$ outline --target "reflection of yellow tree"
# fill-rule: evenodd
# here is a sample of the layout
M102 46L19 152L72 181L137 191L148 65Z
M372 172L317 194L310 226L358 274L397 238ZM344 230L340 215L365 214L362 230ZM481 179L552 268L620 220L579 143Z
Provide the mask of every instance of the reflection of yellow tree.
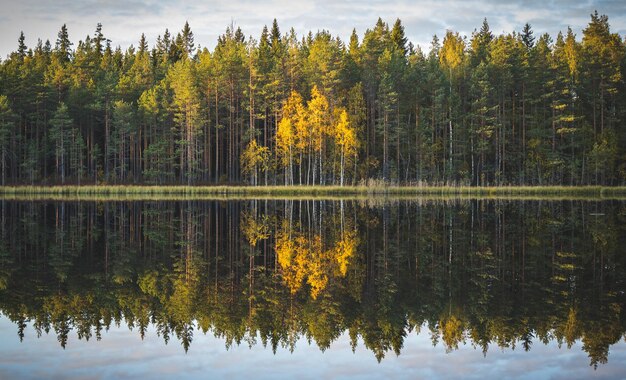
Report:
M170 318L174 323L174 327L173 331L181 342L183 348L187 351L192 340L193 334L193 321L194 319L200 292L199 286L200 282L200 272L201 260L197 257L196 252L189 248L186 255L178 259L174 264L174 272L169 277L171 293L164 306Z
M578 319L576 307L571 307L568 313L568 317L565 323L563 330L564 336L569 349L580 336Z
M320 235L315 235L306 242L307 246L306 253L308 253L306 262L307 266L307 282L311 288L311 295L313 299L316 299L320 292L325 289L328 283L332 263L330 259L331 252L322 249L322 241Z
M337 263L340 275L345 276L347 272L348 267L351 263L351 259L355 256L356 249L358 242L356 231L352 230L343 232L341 239L336 243L335 248L335 259Z
M302 237L295 238L299 241L295 242L291 237L289 233L283 231L278 234L276 240L276 250L278 261L283 273L283 278L290 290L292 294L296 293L300 288L306 272L306 257L302 256L301 241ZM296 250L296 246L300 247L300 249Z
M14 261L13 257L6 248L3 242L0 242L0 291L5 290L7 287L14 267L13 265Z
M266 215L260 218L255 218L249 213L243 213L242 217L241 226L241 230L244 235L251 246L255 248L259 241L267 239L269 236L269 232L268 219Z
M464 330L463 322L453 315L446 317L439 321L439 328L442 339L446 347L446 351L450 351L458 349L459 343L464 342L465 337Z
M314 300L328 285L331 278L338 277L345 277L349 266L356 251L357 242L356 231L347 231L342 234L340 240L335 243L331 249L323 249L322 237L318 233L308 237L301 233L292 230L286 221L277 236L275 249L285 284L289 287L292 294L296 293L302 286L304 280L310 287L311 296Z

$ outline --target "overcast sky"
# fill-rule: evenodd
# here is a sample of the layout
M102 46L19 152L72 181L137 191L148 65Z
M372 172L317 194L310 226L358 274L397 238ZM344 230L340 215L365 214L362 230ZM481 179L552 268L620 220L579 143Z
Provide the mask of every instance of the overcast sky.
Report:
M378 17L391 24L398 18L402 20L409 40L427 50L433 35L442 36L448 28L467 35L480 26L486 16L493 32L519 31L527 21L532 25L536 35L546 32L554 35L570 25L579 38L593 11L608 15L612 31L626 36L626 6L623 0L591 0L587 1L545 0L512 1L506 0L478 0L468 1L446 0L415 1L351 0L346 1L334 0L303 1L299 0L195 0L178 2L167 0L0 0L0 57L4 58L10 52L16 50L19 33L24 30L27 45L32 48L39 38L54 42L62 24L67 24L71 40L75 43L93 33L98 22L102 22L104 35L122 48L137 43L141 33L145 33L151 46L167 27L174 34L179 31L187 19L194 33L196 44L213 48L217 38L231 22L242 28L245 35L258 38L264 24L271 25L273 18L277 18L281 30L285 32L293 27L300 36L309 31L326 29L346 40L354 27L362 38L365 29L373 27Z
M323 353L314 342L309 343L305 337L299 337L293 352L279 345L275 355L269 343L265 348L257 334L257 344L249 347L246 340L225 350L225 338L216 338L210 330L206 335L195 329L189 351L185 353L178 339L173 337L166 346L152 323L148 325L145 337L141 339L138 329L130 331L124 322L102 332L102 339L79 340L75 331L70 331L67 348L61 349L55 332L45 333L39 339L31 321L27 323L23 342L18 335L16 324L0 314L0 379L23 379L60 378L64 379L107 378L141 379L162 378L168 379L227 378L250 378L252 373L255 379L295 378L304 379L339 378L379 379L383 378L472 379L506 378L511 379L612 379L623 378L626 371L626 343L622 340L610 346L608 362L595 369L589 365L589 358L582 348L583 344L579 339L570 349L554 340L544 345L538 338L527 353L519 342L515 342L518 349L499 348L496 343L491 343L486 356L470 341L459 345L459 349L448 353L441 341L433 347L429 328L425 325L407 335L399 357L390 351L381 362L377 362L372 351L366 348L361 337L353 353L348 332L343 332Z

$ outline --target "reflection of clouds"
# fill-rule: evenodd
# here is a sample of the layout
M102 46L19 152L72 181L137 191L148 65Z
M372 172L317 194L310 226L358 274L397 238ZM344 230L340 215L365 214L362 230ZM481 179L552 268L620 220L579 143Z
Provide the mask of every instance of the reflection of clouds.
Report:
M28 46L34 46L38 38L49 39L54 43L58 30L63 23L67 23L71 39L76 43L87 35L92 35L97 23L102 21L106 37L124 48L130 44L136 44L143 31L152 45L167 27L176 34L187 19L197 37L196 42L204 46L213 47L217 38L232 21L243 29L244 34L258 38L264 24L270 25L273 18L277 18L284 33L292 26L301 37L310 30L327 29L347 41L354 27L361 37L363 32L374 25L379 16L391 25L398 16L403 20L410 41L427 49L433 34L443 36L447 27L468 36L475 29L480 28L483 18L487 17L493 31L497 33L519 31L527 21L534 26L536 36L548 31L554 37L559 30L565 31L569 24L579 36L589 20L589 14L596 10L607 15L614 31L623 33L626 29L626 14L621 0L600 0L585 2L530 0L525 2L501 0L396 1L392 4L383 0L372 1L352 0L339 2L328 0L311 1L293 0L274 0L259 2L248 0L239 1L225 0L193 0L180 3L161 0L64 0L52 2L0 0L0 8L4 18L0 24L0 34L6 37L0 41L0 58L16 48L20 29L25 32Z
M187 355L175 339L166 346L156 332L154 326L150 326L142 342L137 331L129 331L125 325L104 332L101 342L93 339L88 342L78 340L73 333L65 350L61 349L53 332L38 339L32 327L27 327L25 340L20 344L15 324L0 316L0 378L185 378L242 378L254 373L256 378L294 377L303 378L339 378L351 376L376 379L383 377L398 378L509 378L526 379L549 378L559 379L620 378L626 373L626 345L623 341L611 347L609 361L594 371L588 364L588 358L579 341L570 349L557 347L555 341L546 345L536 342L528 353L519 347L514 350L492 347L484 358L480 349L474 349L470 344L460 345L459 350L446 354L443 345L432 346L427 327L418 334L408 334L400 357L390 354L379 364L361 340L353 354L349 337L346 332L323 353L303 338L298 341L294 352L279 347L275 356L270 347L264 347L260 343L249 348L245 343L225 351L224 340L197 331L192 345Z

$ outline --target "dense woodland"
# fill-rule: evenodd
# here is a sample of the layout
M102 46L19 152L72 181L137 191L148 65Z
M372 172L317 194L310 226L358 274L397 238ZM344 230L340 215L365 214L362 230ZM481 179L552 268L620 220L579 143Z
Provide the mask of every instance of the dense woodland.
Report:
M111 45L99 24L94 33L73 45L64 24L54 42L40 41L33 47L26 47L24 34L19 35L17 50L0 63L0 167L2 184L135 183L172 184L220 183L342 185L365 183L369 180L396 184L541 185L626 184L626 41L617 34L611 33L608 18L595 12L580 37L569 29L555 36L536 35L528 24L520 31L497 35L491 31L487 20L468 37L449 30L424 50L408 41L400 19L391 26L380 20L360 38L355 30L346 42L324 30L302 36L280 29L276 20L256 38L246 37L240 28L228 27L212 51L197 44L189 24L175 35L166 30L151 48L145 37L124 51Z
M179 341L185 350L190 349L195 334L206 333L225 339L227 346L264 344L274 349L298 350L297 341L303 337L325 350L347 331L354 346L364 344L379 361L386 355L401 354L402 348L421 329L429 330L433 343L452 351L467 344L489 355L502 349L532 350L554 340L565 348L580 341L594 367L610 359L609 348L626 337L625 298L625 203L616 201L463 201L383 202L371 199L366 201L236 201L62 202L0 202L0 313L16 323L15 330L25 340L45 333L55 334L61 346L76 344L74 339L116 339L106 331L116 325L126 325L142 337L154 330L165 340Z

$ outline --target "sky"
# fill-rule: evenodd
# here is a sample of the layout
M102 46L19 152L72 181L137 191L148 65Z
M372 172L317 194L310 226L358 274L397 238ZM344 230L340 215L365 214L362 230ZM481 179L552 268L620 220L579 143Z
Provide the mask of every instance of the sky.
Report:
M264 348L259 337L256 344L250 347L244 342L225 350L225 340L196 331L187 354L174 336L166 346L153 325L149 325L145 338L141 341L138 330L130 331L123 321L120 327L114 326L102 334L102 339L78 340L75 331L71 332L66 349L61 349L54 330L37 338L31 322L27 324L24 340L20 343L17 332L17 325L0 315L0 379L91 379L110 378L141 379L250 378L253 373L255 379L297 378L302 379L334 379L351 378L374 379L396 378L455 379L564 379L612 379L623 378L626 371L626 343L621 341L611 346L607 364L601 364L594 370L579 340L570 349L553 341L545 345L537 340L526 353L519 345L515 350L491 347L485 356L469 343L460 345L458 350L447 353L441 342L433 347L428 327L407 334L400 356L389 352L379 364L360 338L354 353L351 348L349 335L345 332L324 352L304 338L299 339L293 352L280 346L275 355L269 346Z
M245 35L258 39L264 25L270 26L275 17L282 31L286 33L292 26L300 37L310 31L325 29L347 41L354 27L361 38L366 29L373 27L379 17L391 25L397 18L401 18L408 39L426 51L434 34L442 37L448 28L470 37L473 30L479 28L486 17L494 33L520 31L526 22L531 24L537 36L546 32L554 36L570 26L580 39L593 11L608 15L612 31L626 37L626 7L623 0L529 0L523 1L495 0L405 0L401 1L369 0L319 0L315 1L289 0L193 0L187 1L155 0L0 0L0 59L17 49L17 40L21 30L25 33L27 46L34 47L38 38L54 43L61 25L67 24L70 37L75 46L88 35L93 35L98 22L102 23L105 37L125 49L131 44L136 45L143 31L151 47L167 27L175 35L188 20L195 37L196 45L213 48L219 35L231 24L241 28Z

